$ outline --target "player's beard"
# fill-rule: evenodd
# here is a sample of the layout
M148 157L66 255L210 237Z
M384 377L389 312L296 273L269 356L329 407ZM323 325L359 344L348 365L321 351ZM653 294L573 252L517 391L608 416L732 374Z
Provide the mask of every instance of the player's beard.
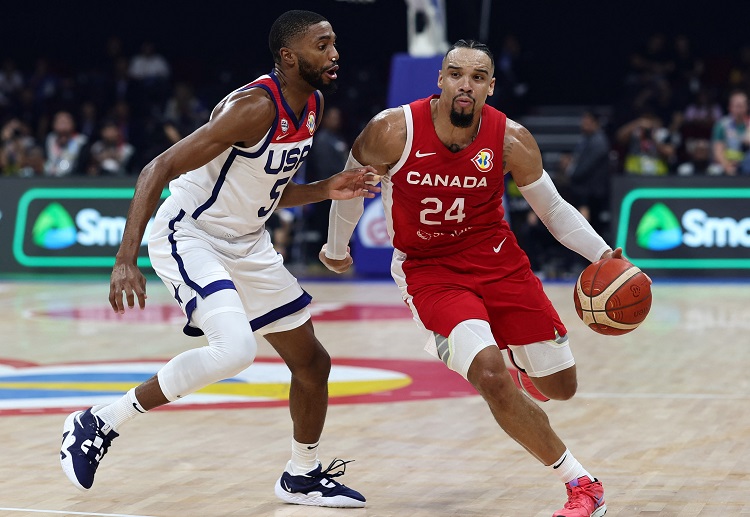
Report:
M471 126L473 122L474 112L474 107L467 113L463 113L456 110L452 104L450 114L450 120L453 126L460 128L467 128ZM454 102L459 96L458 96L453 98ZM466 95L459 95L464 96Z
M300 77L316 89L324 93L332 93L336 91L338 86L335 80L324 81L324 75L329 68L316 69L308 62L304 58L300 57L298 59Z

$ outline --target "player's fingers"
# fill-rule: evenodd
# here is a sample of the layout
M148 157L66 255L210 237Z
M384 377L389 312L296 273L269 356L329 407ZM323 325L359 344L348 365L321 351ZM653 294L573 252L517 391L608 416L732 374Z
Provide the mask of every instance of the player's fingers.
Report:
M133 291L128 289L125 293L126 303L127 301L127 306L132 309L134 307L135 303L135 296Z
M366 184L369 185L377 185L381 180L381 176L378 174L370 172L367 172L364 179Z
M121 312L122 301L121 296L119 298L115 287L111 285L110 287L109 300L111 306L116 313Z

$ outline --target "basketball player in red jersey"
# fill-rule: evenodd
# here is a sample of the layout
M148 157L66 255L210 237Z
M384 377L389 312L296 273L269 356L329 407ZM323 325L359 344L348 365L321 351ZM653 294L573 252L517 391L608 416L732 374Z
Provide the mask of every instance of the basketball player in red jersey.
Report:
M494 89L494 59L486 44L460 40L447 52L437 79L442 94L383 111L372 119L354 143L347 168L363 163L374 166L382 177L382 198L394 251L391 272L417 321L432 333L431 349L448 367L464 376L484 397L501 428L560 478L567 488L568 500L554 517L600 517L606 513L603 486L575 458L553 430L545 413L516 387L538 400L566 400L573 396L577 387L575 362L568 343L567 332L503 216L503 174L510 173L531 207L559 241L593 262L604 257L622 258L622 249L612 250L573 207L561 198L543 167L540 151L530 132L484 102ZM343 273L353 263L346 247L364 206L361 200L334 201L330 215L328 241L319 256L330 270ZM505 349L516 368L507 368L501 349Z

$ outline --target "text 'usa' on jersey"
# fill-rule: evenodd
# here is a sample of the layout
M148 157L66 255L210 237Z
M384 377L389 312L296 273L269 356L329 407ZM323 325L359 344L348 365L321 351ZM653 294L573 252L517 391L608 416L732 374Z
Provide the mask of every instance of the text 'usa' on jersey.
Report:
M432 119L429 97L412 103L403 107L407 125L407 143L402 158L390 172L390 184L383 196L386 213L392 225L394 247L410 257L433 257L449 255L478 244L500 231L511 233L503 218L502 198L504 191L502 155L506 116L490 106L483 106L480 128L473 142L458 152L451 152L438 138Z
M254 146L246 148L236 144L205 165L178 178L170 184L170 191L184 211L194 219L221 227L224 233L239 236L255 233L262 229L265 222L276 208L286 186L303 164L310 151L319 116L320 100L318 91L311 95L299 119L283 97L278 80L272 72L239 89L259 88L264 89L276 105L276 116L266 135Z

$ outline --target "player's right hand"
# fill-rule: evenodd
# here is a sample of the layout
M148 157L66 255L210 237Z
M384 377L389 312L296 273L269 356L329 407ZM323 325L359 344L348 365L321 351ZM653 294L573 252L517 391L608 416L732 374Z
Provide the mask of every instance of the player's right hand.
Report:
M353 263L353 259L350 255L350 249L347 245L347 249L346 258L338 260L330 258L326 256L327 244L324 244L319 254L320 261L330 270L338 274L343 273L349 269Z
M121 314L125 312L125 305L123 301L123 291L125 294L125 299L129 308L134 308L136 296L140 309L144 309L147 296L146 293L146 279L135 264L125 263L115 263L111 276L110 285L109 301L114 311Z

